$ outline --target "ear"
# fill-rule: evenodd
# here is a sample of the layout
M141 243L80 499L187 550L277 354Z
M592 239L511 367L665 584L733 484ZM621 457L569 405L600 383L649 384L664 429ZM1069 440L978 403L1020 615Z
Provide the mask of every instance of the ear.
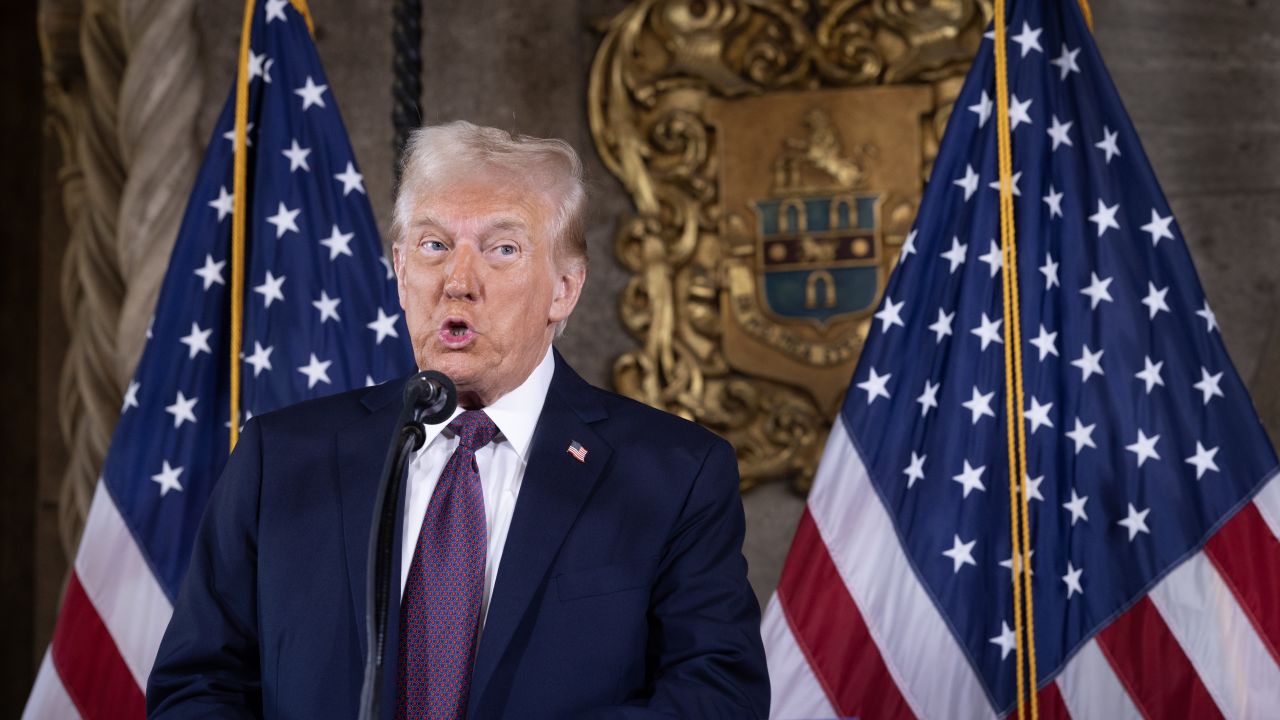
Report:
M405 283L405 272L406 254L403 242L393 242L392 249L392 258L393 270L396 278L397 292L402 310L406 310L406 303L407 291Z
M558 273L553 297L548 318L550 324L556 324L569 317L578 302L586 277L586 264L576 259L568 261Z

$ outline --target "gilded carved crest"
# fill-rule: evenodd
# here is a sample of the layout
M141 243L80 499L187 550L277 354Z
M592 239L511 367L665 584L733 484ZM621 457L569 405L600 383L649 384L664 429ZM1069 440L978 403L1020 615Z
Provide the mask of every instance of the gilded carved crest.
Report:
M619 261L633 273L620 298L621 321L641 346L616 360L613 379L620 392L701 423L732 441L738 452L744 490L766 480L785 479L806 490L892 267L907 236L950 109L991 12L983 0L638 0L608 23L589 78L590 125L600 156L631 194L636 213L621 219L614 246Z

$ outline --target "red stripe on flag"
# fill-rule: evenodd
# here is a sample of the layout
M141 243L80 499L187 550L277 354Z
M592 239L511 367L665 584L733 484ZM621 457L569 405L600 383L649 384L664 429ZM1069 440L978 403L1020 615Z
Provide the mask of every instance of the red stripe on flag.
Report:
M70 577L57 622L51 647L53 661L68 695L86 720L119 718L133 720L146 716L144 696L97 611L83 589L74 571Z
M1263 643L1276 661L1280 664L1280 604L1275 599L1280 596L1280 543L1254 504L1248 503L1210 539L1205 548L1206 554L1232 591L1244 613L1248 616Z
M1146 596L1097 635L1099 646L1136 705L1146 718L1178 717L1199 718L1222 718L1221 713L1178 641L1172 634L1152 601Z
M820 535L810 512L806 508L784 566L777 592L780 605L796 640L832 704L840 715L873 718L906 718L914 716L884 662L853 599L850 595Z
M1038 691L1038 717L1042 720L1071 720L1070 712L1066 706L1056 681L1049 683ZM1017 719L1021 717L1015 708L1009 717Z

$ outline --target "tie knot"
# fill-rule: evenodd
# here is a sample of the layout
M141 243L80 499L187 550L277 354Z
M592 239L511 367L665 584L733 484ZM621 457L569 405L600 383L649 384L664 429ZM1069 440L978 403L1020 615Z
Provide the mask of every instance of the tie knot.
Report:
M449 425L449 429L459 437L460 447L472 452L488 444L498 433L498 428L483 410L479 410L461 412Z

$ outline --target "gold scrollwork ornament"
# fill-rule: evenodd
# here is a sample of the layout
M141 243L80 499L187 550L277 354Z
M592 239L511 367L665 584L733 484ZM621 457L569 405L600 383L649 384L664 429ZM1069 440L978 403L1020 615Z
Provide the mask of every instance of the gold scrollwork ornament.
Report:
M602 25L604 36L591 69L588 106L591 131L602 160L632 196L636 213L620 220L615 242L616 258L633 274L618 299L623 326L641 345L615 360L614 382L619 392L706 425L736 446L744 489L780 478L807 492L831 421L835 416L890 271L906 238L947 119L991 11L986 0L639 0Z

